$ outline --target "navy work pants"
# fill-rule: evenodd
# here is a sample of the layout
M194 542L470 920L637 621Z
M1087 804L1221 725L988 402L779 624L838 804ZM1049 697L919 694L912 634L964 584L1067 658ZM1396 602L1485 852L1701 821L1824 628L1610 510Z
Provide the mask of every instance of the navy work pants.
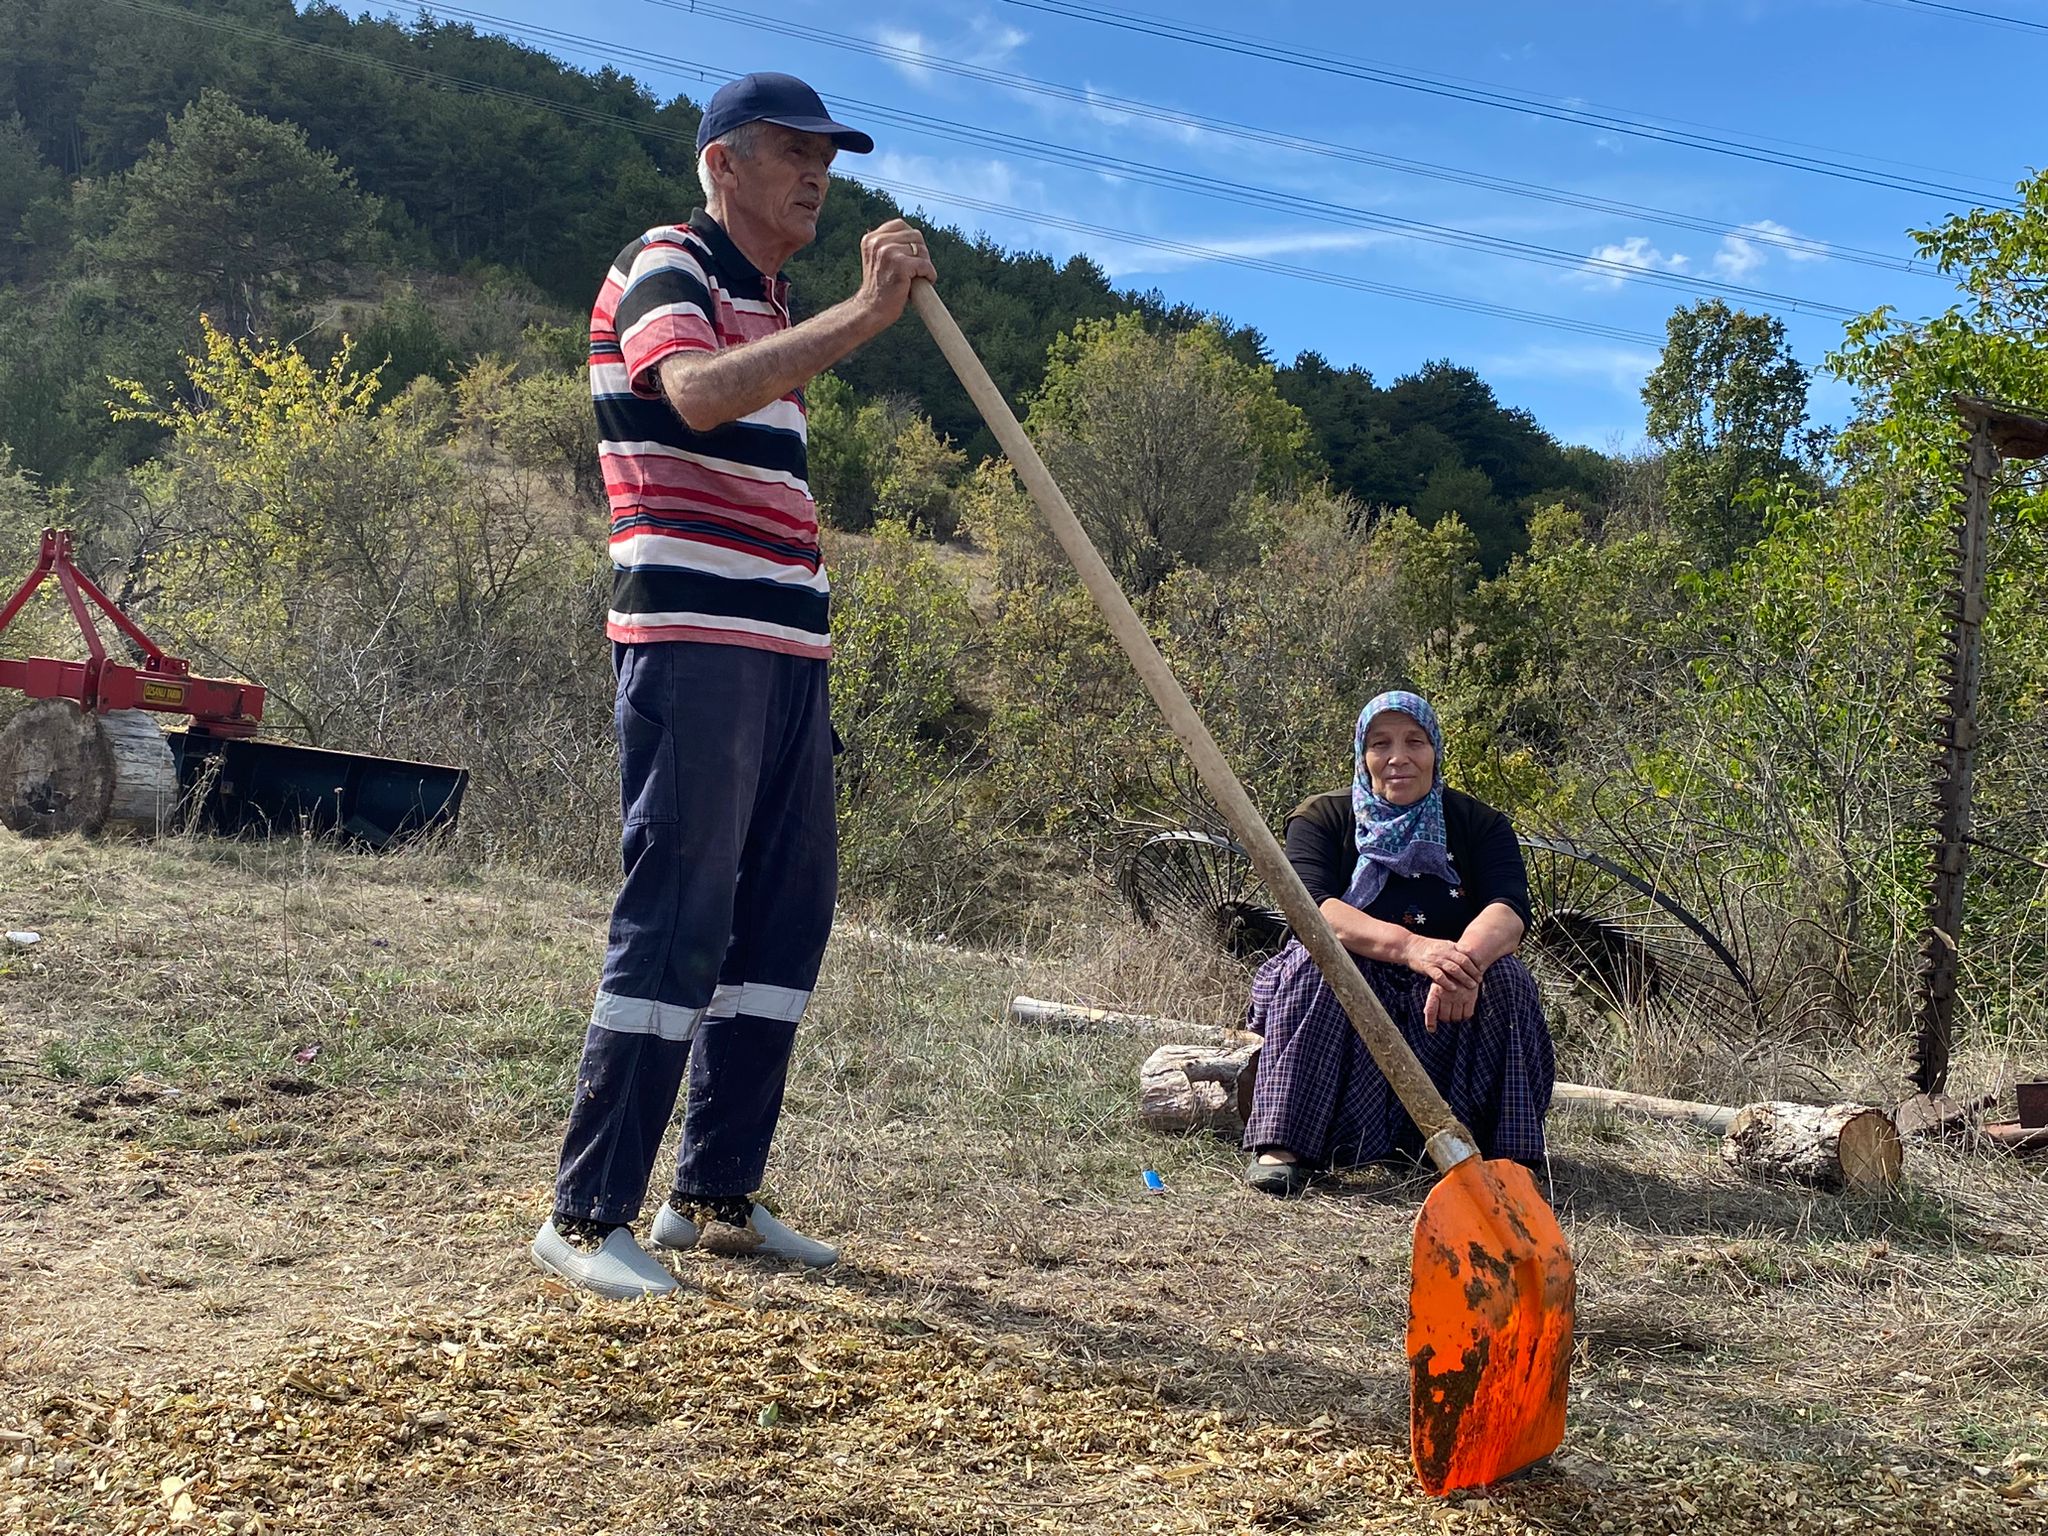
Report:
M625 1224L637 1217L685 1074L689 1085L675 1182L679 1191L704 1199L750 1195L762 1181L797 1025L815 983L832 920L837 884L837 851L826 661L731 645L667 642L615 647L615 722L621 758L624 881L614 909L602 977L583 1049L557 1181L555 1211L561 1217Z

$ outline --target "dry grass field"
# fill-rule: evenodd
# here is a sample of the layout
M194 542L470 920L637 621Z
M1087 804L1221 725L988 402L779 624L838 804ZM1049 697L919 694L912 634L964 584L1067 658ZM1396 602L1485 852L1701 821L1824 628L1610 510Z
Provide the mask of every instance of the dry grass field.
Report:
M1009 994L1080 988L1104 1004L1226 1015L1231 979L1123 930L1075 931L1026 956L954 950L846 924L803 1038L769 1195L795 1222L843 1244L844 1262L821 1276L692 1254L676 1298L642 1305L581 1300L531 1267L523 1247L546 1206L562 1103L602 940L606 894L424 857L374 861L296 846L22 844L0 833L0 927L38 930L41 944L0 952L0 1531L45 1533L756 1532L1799 1532L2048 1530L2048 1167L1913 1146L1901 1195L1857 1202L1740 1184L1694 1132L1572 1116L1554 1120L1554 1196L1580 1261L1579 1350L1566 1448L1549 1463L1483 1495L1425 1500L1405 1468L1405 1235L1427 1176L1363 1172L1288 1206L1246 1193L1229 1146L1143 1137L1129 1113L1142 1042L1030 1034L1003 1021Z

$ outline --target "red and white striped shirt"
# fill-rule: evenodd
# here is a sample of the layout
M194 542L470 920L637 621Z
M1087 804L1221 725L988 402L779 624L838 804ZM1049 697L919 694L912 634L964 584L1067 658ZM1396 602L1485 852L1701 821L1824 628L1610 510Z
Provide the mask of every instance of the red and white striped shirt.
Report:
M822 566L816 509L807 484L807 422L800 390L710 432L694 432L666 400L657 372L662 361L678 351L715 351L777 333L790 325L786 280L762 275L707 213L699 209L686 225L659 226L627 245L612 265L591 317L590 380L600 439L599 454L612 511L610 549L615 575L606 633L620 643L691 641L739 645L822 659L829 656L829 581Z

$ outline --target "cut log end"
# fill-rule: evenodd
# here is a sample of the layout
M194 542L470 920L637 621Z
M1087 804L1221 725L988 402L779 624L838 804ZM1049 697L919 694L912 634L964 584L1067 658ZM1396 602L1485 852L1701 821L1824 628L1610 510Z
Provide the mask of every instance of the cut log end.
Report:
M1156 1049L1140 1068L1139 1118L1152 1131L1181 1133L1203 1131L1231 1138L1241 1137L1249 1112L1258 1051L1262 1042L1254 1036L1234 1048L1169 1044Z
M0 823L25 836L48 837L70 833L95 834L111 826L154 833L176 807L176 770L170 751L154 718L138 710L96 715L63 700L41 700L22 711L0 733Z
M1896 1187L1903 1169L1903 1145L1894 1122L1883 1111L1857 1104L1814 1106L1785 1103L1764 1103L1747 1106L1738 1113L1723 1140L1723 1159L1749 1176L1767 1180L1794 1180L1825 1189L1878 1194Z

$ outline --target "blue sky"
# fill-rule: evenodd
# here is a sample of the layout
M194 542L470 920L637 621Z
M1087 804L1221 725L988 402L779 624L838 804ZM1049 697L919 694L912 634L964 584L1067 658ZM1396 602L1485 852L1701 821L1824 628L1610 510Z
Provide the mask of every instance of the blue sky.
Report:
M466 0L461 19L575 33L585 46L541 45L580 68L610 59L662 96L702 97L731 70L782 68L810 79L844 120L874 131L878 153L841 159L846 170L929 191L897 194L933 219L1060 258L1085 251L1118 280L1258 326L1281 362L1308 348L1389 381L1437 356L1469 364L1563 439L1609 448L1640 439L1639 386L1671 308L1729 283L1779 296L1730 300L1783 315L1801 360L1816 366L1842 331L1828 307L1930 313L1950 300L1942 280L1882 264L1911 254L1906 234L1978 199L1998 199L2043 158L2039 83L2048 60L2048 0L1955 0L2035 27L1983 24L1922 1L1609 0L1537 6L1466 0L1421 5L1109 1L1101 7L1035 0L780 0L776 5L606 0L569 7L529 0ZM1431 78L1410 90L1093 23L1058 9L1136 16L1280 47L1338 67L1378 66ZM1585 334L1230 265L1225 253L1604 327L1649 340ZM1733 143L1747 155L1814 157L1878 181L1913 179L1949 191L1899 189L1671 143L1545 113L1593 113ZM1415 223L1563 252L1556 266L1416 237ZM1539 187L1611 207L1585 208L1376 163L1360 154ZM1321 147L1322 151L1218 132L1188 118L1217 119ZM959 65L1064 87L1050 96L951 71ZM840 34L883 54L766 30L776 22ZM1838 421L1850 402L1825 380L1815 389L1815 416ZM1535 103L1498 108L1444 92L1510 91ZM865 114L856 101L954 126L922 128ZM1698 292L1627 278L1638 270L1698 281ZM1013 136L1023 145L960 143L959 129ZM1158 168L1135 180L1100 165L1102 156ZM1167 251L1098 231L1121 231L1182 247ZM1158 170L1210 184L1158 186Z

